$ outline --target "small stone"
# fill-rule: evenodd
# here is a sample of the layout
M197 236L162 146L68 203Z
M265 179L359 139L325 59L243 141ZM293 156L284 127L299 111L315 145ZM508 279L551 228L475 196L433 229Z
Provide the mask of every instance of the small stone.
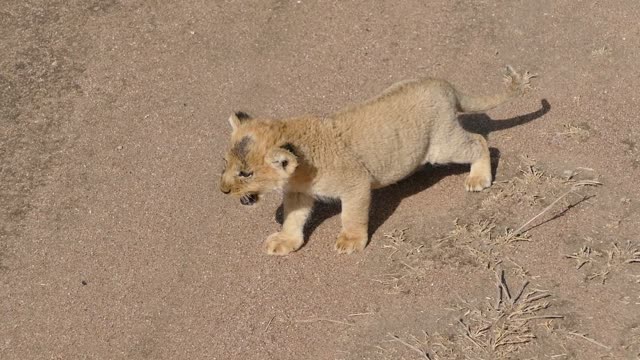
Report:
M116 147L117 150L121 150L124 148L122 147L124 146L120 145Z
M575 171L571 170L566 170L564 171L563 172L563 177L568 180L569 180L575 176L576 175Z
M86 286L88 284L86 280L82 280L81 282L83 286Z

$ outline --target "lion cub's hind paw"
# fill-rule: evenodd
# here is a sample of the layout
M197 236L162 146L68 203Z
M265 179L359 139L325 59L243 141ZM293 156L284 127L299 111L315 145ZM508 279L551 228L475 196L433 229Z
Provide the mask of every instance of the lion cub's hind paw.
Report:
M469 175L465 181L465 188L467 191L474 192L482 191L482 190L491 186L491 178L489 177L477 175Z
M279 232L273 234L269 236L265 242L265 246L268 254L271 255L286 255L290 253L299 249L302 245L303 239Z

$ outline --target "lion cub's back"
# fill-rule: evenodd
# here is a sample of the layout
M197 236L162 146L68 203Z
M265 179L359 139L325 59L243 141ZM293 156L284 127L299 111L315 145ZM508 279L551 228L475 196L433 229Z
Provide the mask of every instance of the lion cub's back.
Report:
M455 99L451 85L444 81L435 79L426 79L398 83L385 90L381 95L362 104L351 108L337 115L336 121L344 125L344 137L355 154L372 175L376 186L385 186L398 181L412 173L423 164L430 144L430 137L434 126L438 126L438 121L449 121L451 114L455 114Z

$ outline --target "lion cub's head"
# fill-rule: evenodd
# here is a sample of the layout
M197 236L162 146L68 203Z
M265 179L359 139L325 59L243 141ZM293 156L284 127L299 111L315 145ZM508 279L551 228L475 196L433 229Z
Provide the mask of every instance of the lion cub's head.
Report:
M224 193L238 197L243 205L252 205L258 201L260 195L270 191L283 188L298 165L297 158L292 151L291 146L282 139L281 123L274 121L254 119L242 112L237 112L229 118L232 130L230 147L225 157L225 167L220 180L220 190Z

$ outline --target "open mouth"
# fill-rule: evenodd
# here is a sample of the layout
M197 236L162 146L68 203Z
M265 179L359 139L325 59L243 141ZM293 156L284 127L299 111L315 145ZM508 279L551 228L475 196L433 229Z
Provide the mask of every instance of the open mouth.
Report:
M258 195L254 193L244 194L240 199L240 201L242 205L252 205L256 203L258 199Z

